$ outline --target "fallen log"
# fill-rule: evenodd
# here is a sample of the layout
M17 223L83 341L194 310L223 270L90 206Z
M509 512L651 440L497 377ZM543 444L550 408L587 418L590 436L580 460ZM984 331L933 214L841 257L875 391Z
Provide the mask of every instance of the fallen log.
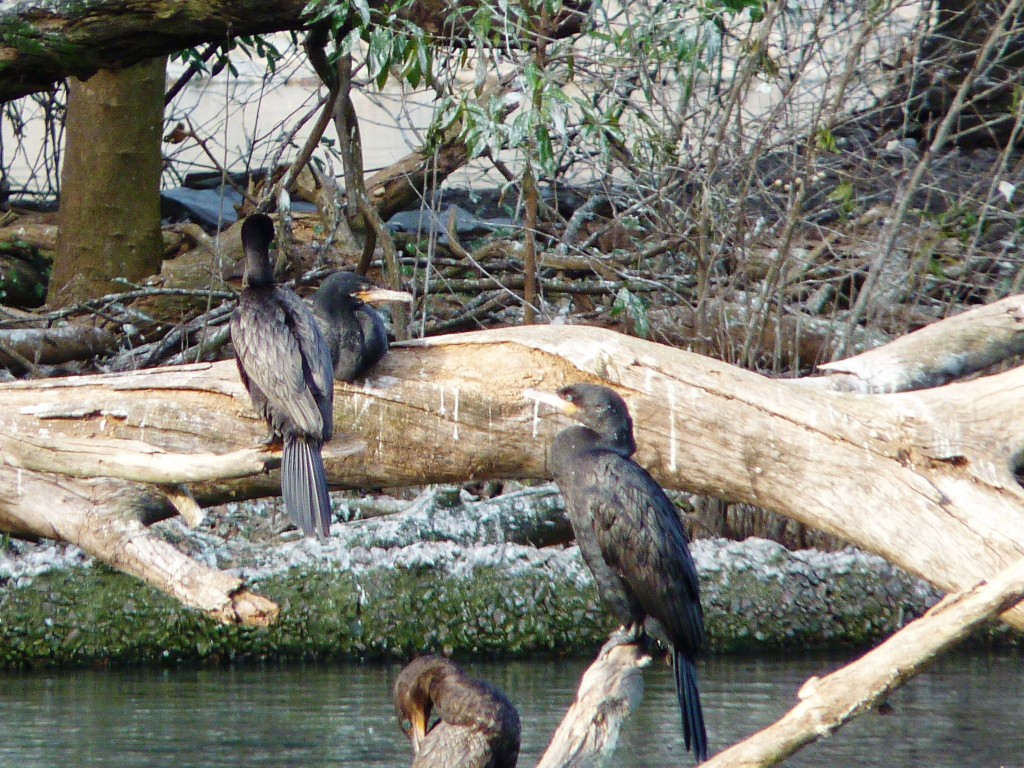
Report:
M758 505L856 543L947 590L960 590L1024 557L1024 494L1012 472L1024 439L1020 402L1024 389L1024 367L969 382L909 393L869 395L822 391L768 378L699 356L595 328L550 326L498 330L425 340L396 347L370 378L354 385L336 384L335 432L358 440L335 439L324 448L328 478L334 488L387 487L496 478L547 478L545 450L562 423L522 396L525 388L550 389L581 380L611 383L627 396L637 425L639 459L665 486ZM246 463L263 433L230 361L108 375L0 385L0 481L13 490L27 473L77 473L186 486L200 505L280 493L275 456L248 466L252 474L212 470L196 483L194 454L215 454L229 466L236 457ZM55 536L53 504L43 520L20 493L8 493L0 503L0 524L9 531ZM103 440L108 456L101 461L83 456L81 440ZM1024 628L1024 612L1014 608L1005 619ZM160 465L159 475L142 474L146 461ZM174 513L169 502L156 515ZM164 454L144 460L146 450Z
M106 353L115 347L115 335L106 329L81 325L66 324L49 328L21 328L0 330L0 367L19 370L40 365L51 365L74 360L82 360Z
M823 384L833 389L866 393L896 392L935 387L983 370L1024 352L1024 302L1019 295L1007 298L927 326L881 347L845 359L820 366L820 370L829 376L806 381L813 385Z

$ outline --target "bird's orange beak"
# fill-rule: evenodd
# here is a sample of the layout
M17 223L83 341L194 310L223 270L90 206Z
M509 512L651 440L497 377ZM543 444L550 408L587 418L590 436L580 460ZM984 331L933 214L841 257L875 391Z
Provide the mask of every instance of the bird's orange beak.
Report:
M414 755L419 753L421 741L425 738L427 730L427 717L425 712L418 709L410 715L410 722L411 726L410 733Z
M370 288L357 292L353 295L365 303L400 302L412 303L414 299L411 293L381 288Z
M552 407L561 412L571 416L579 412L579 407L554 393L532 389L526 389L523 393L524 398L544 403Z

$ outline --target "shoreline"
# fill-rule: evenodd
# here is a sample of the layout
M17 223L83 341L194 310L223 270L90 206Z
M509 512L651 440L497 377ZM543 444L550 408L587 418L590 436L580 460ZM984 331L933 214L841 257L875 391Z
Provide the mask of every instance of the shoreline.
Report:
M174 543L246 579L255 591L279 602L282 617L266 629L221 625L133 578L89 560L72 547L10 541L0 557L0 669L150 664L386 660L430 652L486 657L572 656L593 653L615 626L599 607L593 582L574 545L536 547L519 540L562 525L556 493L548 485L474 502L448 488L424 492L401 513L335 526L329 540L215 536L210 530L190 530L178 518L160 523L158 528ZM700 577L711 654L847 650L875 644L921 614L941 597L939 591L875 556L850 548L835 552L792 551L767 540L700 539L691 546ZM211 515L210 525L237 517L250 524L275 514L275 501L240 505ZM1013 642L1013 634L996 628L986 634L996 641Z

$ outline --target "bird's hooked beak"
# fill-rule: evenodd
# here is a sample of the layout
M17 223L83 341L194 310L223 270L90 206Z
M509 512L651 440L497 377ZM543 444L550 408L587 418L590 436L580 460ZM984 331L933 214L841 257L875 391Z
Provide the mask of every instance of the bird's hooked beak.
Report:
M420 749L420 744L425 737L427 732L427 715L425 711L418 708L410 714L410 734L414 755L419 753Z
M567 415L573 416L579 412L580 408L575 404L561 397L558 394L530 388L523 391L524 399L530 399L535 401L544 403Z
M413 303L414 297L410 293L382 288L377 287L373 287L358 291L352 295L365 303L398 302Z

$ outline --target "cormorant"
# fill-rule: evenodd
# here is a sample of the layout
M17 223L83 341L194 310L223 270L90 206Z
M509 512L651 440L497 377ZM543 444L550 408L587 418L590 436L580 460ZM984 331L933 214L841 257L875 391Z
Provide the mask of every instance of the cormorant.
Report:
M313 310L320 328L327 342L333 363L334 377L339 380L349 382L361 377L388 351L388 338L384 320L377 311L366 303L373 301L412 301L412 296L408 293L380 288L365 277L351 272L335 272L324 281L313 297Z
M253 214L242 224L242 240L245 256L244 286L231 321L231 334L238 370L256 411L267 421L270 431L266 443L283 440L282 494L287 512L304 534L328 535L331 521L330 499L321 453L322 444L331 438L333 427L333 386L330 351L310 309L292 290L275 283L268 250L274 237L274 222L265 214Z
M424 656L413 661L400 672L394 687L394 704L400 726L412 742L414 755L413 768L514 768L518 758L520 743L520 719L515 707L501 691L487 682L471 679L450 659L434 656ZM439 718L434 724L430 724L431 713L436 710Z
M630 458L636 450L630 414L623 399L610 389L598 385L580 384L559 389L556 396L533 393L583 424L562 430L551 445L550 467L562 495L581 553L593 574L603 603L624 627L627 641L638 640L644 631L670 648L686 748L692 748L698 763L708 759L707 737L696 678L695 657L706 641L696 568L688 548L688 539L673 504L650 474Z

